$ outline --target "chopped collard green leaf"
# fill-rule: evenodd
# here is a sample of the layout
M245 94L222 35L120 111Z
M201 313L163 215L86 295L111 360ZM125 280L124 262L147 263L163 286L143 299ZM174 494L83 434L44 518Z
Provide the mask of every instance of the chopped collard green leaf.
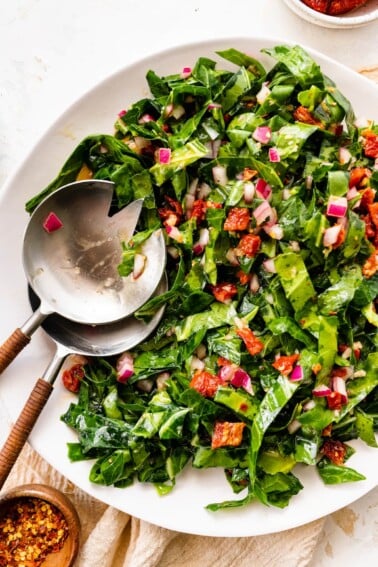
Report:
M120 375L117 359L91 359L86 366L77 402L71 405L61 419L77 432L77 442L69 445L70 460L93 459L90 481L124 488L136 481L153 483L161 495L171 491L184 467L221 467L232 492L242 497L208 505L209 510L232 508L259 501L265 505L283 507L303 488L296 475L296 465L315 467L325 484L360 481L364 475L344 465L352 450L345 442L356 437L375 450L378 419L377 295L378 291L378 125L371 121L360 126L348 101L307 52L299 46L280 45L262 51L273 60L268 70L254 56L229 48L215 54L225 65L202 56L183 74L160 76L148 69L147 80L151 95L131 105L116 118L114 135L90 135L79 144L50 185L25 205L30 213L49 192L69 182L90 177L111 180L115 182L115 210L141 197L144 205L137 229L142 240L160 225L166 235L168 292L142 306L134 316L147 321L164 304L164 317L152 335L129 353L129 376ZM119 271L126 276L131 271L135 251L125 244Z

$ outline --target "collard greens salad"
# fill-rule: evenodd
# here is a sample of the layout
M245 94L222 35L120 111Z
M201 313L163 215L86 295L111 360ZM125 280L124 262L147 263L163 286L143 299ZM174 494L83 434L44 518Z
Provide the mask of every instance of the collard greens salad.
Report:
M315 467L326 485L364 480L364 476L347 464L354 450L347 441L358 438L370 446L377 447L374 431L378 422L377 294L378 290L378 124L356 118L349 102L306 51L298 46L279 45L262 51L272 59L272 67L267 71L259 61L232 48L218 53L230 71L205 56L175 75L159 77L152 69L145 75L152 95L136 102L117 116L114 135L95 135L85 138L69 157L56 179L25 206L29 212L52 190L77 179L96 178L114 181L117 209L140 197L145 201L136 236L124 246L120 274L125 276L134 271L140 245L158 227L166 236L168 291L148 301L134 316L146 321L164 304L164 316L154 333L134 350L117 358L80 361L64 372L63 379L67 387L79 394L61 419L77 433L78 442L68 444L70 460L94 459L89 478L93 483L126 487L136 481L153 483L161 495L171 491L182 468L222 468L231 490L229 501L208 504L210 511L245 505L255 500L282 508L303 488L294 471L297 464Z

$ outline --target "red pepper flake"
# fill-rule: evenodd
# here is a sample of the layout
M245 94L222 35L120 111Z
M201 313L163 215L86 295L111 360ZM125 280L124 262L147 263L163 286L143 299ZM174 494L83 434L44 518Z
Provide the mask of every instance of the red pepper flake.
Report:
M0 567L19 567L23 565L29 567L41 567L48 555L60 551L69 533L68 526L63 514L53 505L41 499L32 497L21 497L10 503L6 512L0 519Z
M324 455L333 463L337 465L342 465L344 464L347 451L346 445L340 441L331 439L325 441L322 447L320 452Z

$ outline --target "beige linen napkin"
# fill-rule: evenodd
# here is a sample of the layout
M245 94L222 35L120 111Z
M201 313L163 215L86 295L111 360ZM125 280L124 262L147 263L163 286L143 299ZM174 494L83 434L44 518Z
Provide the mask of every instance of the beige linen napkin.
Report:
M298 528L274 534L255 537L233 538L221 538L194 536L171 531L139 520L102 503L77 488L40 457L30 446L26 445L4 486L4 490L21 484L34 482L48 484L61 490L72 500L79 514L82 528L81 537L81 551L74 567L215 567L282 567L304 567L309 565L326 519L321 519ZM360 73L378 82L378 67L362 69ZM0 441L7 429L5 410L0 407Z
M306 567L310 561L325 520L319 520L298 528L266 536L235 538L218 538L187 535L165 529L137 519L100 502L76 487L55 470L27 444L4 486L4 491L16 485L33 482L47 484L62 490L73 502L78 512L81 522L81 550L75 567L214 567L230 567L234 566L243 567Z

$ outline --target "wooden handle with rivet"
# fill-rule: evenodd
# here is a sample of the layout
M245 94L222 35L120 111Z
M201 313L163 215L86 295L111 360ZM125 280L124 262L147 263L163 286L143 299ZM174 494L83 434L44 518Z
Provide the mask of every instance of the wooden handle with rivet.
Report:
M15 358L18 354L30 341L30 337L24 334L20 328L17 328L3 344L0 348L0 373L2 373Z
M6 480L21 451L27 440L29 435L49 397L52 391L53 387L51 383L40 378L37 381L16 422L12 428L10 433L3 447L0 452L0 490Z

